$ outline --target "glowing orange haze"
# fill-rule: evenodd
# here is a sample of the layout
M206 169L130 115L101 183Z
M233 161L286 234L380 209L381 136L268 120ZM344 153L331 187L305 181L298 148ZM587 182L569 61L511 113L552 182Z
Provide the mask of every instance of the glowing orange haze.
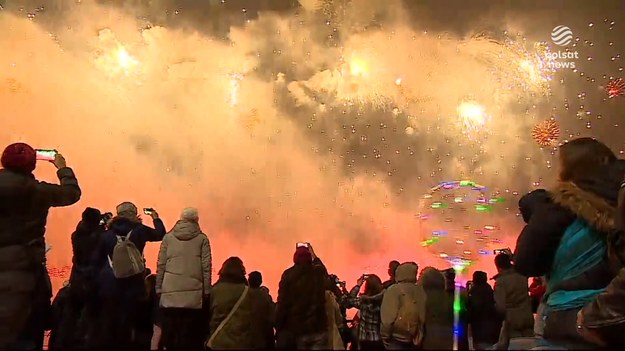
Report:
M238 33L239 48L216 42L194 33L155 28L140 35L129 16L84 5L77 14L66 18L73 28L56 32L64 47L63 51L46 31L31 21L0 12L0 114L2 121L0 145L22 140L37 148L55 148L65 155L69 166L75 170L83 192L81 202L69 208L51 210L46 237L53 248L49 255L49 265L55 267L71 264L71 235L85 206L112 212L121 201L133 201L139 208L152 207L158 210L168 229L174 225L182 208L192 206L199 208L202 228L211 240L214 276L227 256L242 257L248 272L259 269L264 275L266 285L275 293L281 273L291 265L296 241L310 241L331 272L352 285L362 273L375 273L385 280L388 260L415 261L422 267L432 265L446 269L447 264L419 244L425 235L415 221L414 211L395 206L393 195L383 182L364 174L347 179L334 159L310 151L316 146L293 123L273 107L275 82L265 82L248 78L242 84L239 98L242 106L234 108L226 101L231 92L226 75L249 63L239 55L256 41L254 34ZM144 70L140 85L127 76L111 77L94 67L93 56L105 46L95 34L110 25L127 42L144 42L136 55ZM238 120L252 109L263 121L251 134ZM56 181L52 165L40 164L36 172L38 179ZM154 272L158 244L148 244L145 255L149 266ZM519 220L511 216L504 228L509 234L518 232ZM492 261L489 257L471 268L493 272ZM435 185L423 183L423 190ZM61 283L58 279L53 283L57 289ZM443 96L451 95L448 88Z

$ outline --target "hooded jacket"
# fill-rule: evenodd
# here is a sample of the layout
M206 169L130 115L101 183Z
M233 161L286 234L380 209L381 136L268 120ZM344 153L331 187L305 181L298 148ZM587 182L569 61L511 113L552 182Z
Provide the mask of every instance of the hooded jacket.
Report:
M433 268L425 268L419 282L425 291L426 297L425 334L422 347L425 350L430 350L453 349L454 325L453 296L447 293L445 279L444 275L439 271Z
M104 227L100 225L101 215L98 209L88 208L83 212L82 219L77 226L71 237L73 256L73 262L70 280L72 289L77 286L81 289L85 289L89 276L90 278L91 261L97 248L101 235L105 231Z
M197 222L185 220L180 220L164 238L159 251L157 266L156 289L157 294L161 294L160 306L167 308L178 308L201 309L204 296L209 294L211 285L211 275L212 267L211 250L208 238L202 232Z
M72 205L80 199L81 191L76 178L71 168L62 168L57 171L60 185L37 181L32 174L17 173L4 169L0 170L0 302L0 349L14 340L26 321L33 304L32 297L38 281L41 277L42 265L45 261L45 242L44 237L48 212L51 207L60 207Z
M264 298L260 289L249 289L247 295L243 300L239 307L234 313L231 318L223 327L219 333L215 335L213 342L213 349L218 350L246 350L261 348L262 340L257 339L259 332L256 328L262 322L258 320L267 318L262 309L258 309ZM210 329L209 338L216 332L218 327L230 313L243 293L247 283L244 276L236 277L221 276L215 285L212 287L210 297L210 318L209 327Z
M494 294L495 304L497 312L504 317L504 321L507 333L507 337L513 338L518 337L529 337L534 335L533 327L534 321L528 287L527 278L519 274L512 268L503 270L494 277L495 281Z
M619 188L625 174L625 162L619 161L614 164L598 170L593 176L571 182L561 182L549 193L549 198L545 199L544 193L535 191L525 196L519 204L522 213L531 213L529 220L519 236L514 254L515 270L527 277L538 277L548 275L561 239L565 231L576 219L581 218L607 237L614 229L615 213ZM616 273L609 266L606 259L606 264L596 267L577 282L587 288L600 287L605 287Z
M110 224L110 229L104 233L102 235L92 261L93 270L97 276L98 293L104 297L113 297L123 295L133 298L140 294L144 293L143 282L143 277L138 277L135 289L120 289L119 281L114 275L108 259L113 254L114 248L117 243L117 236L121 236L125 237L132 231L129 240L133 242L139 251L143 253L145 246L147 242L157 242L162 240L166 233L165 227L161 219L154 219L154 229L143 224L138 220L134 220L122 217L115 217Z
M516 270L527 277L546 276L549 282L552 265L562 237L569 226L579 219L591 226L600 236L606 239L608 250L600 263L588 268L582 273L555 286L549 286L550 291L570 291L597 290L605 288L616 275L616 268L609 258L615 256L609 240L615 230L615 219L619 188L625 174L625 161L619 161L598 168L588 175L566 182L559 182L549 194L548 201L537 200L527 202L535 204L531 217L517 240L514 258ZM576 310L551 313L546 319L544 336L548 339L575 342L581 341L575 327Z
M495 306L494 291L487 281L487 277L485 273L482 276L474 273L473 286L469 292L468 303L468 308L469 322L471 329L474 344L478 343L494 345L498 340L502 322L502 318L497 318L497 314L495 310Z
M407 332L395 327L403 307L401 302L403 294L407 295L406 298L417 303L417 313L416 320L408 322L411 323L424 324L426 313L426 293L422 286L416 284L416 278L418 266L410 263L403 263L396 269L396 279L397 283L389 287L384 294L381 309L381 336L384 343L394 342L407 344L411 343L415 335L407 335Z

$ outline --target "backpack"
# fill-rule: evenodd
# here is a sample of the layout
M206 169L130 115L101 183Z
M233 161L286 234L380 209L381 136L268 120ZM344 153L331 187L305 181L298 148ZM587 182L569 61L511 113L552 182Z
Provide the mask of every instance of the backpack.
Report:
M112 268L114 276L119 279L131 277L145 272L145 261L141 252L137 248L133 242L129 240L132 233L132 229L125 237L117 235L117 242L113 250L112 256L108 257L110 267Z
M393 328L398 333L410 336L414 345L419 346L423 340L424 332L424 322L423 318L425 317L420 310L419 302L417 300L418 296L415 294L409 294L401 284L396 287L400 289L400 304L398 313Z

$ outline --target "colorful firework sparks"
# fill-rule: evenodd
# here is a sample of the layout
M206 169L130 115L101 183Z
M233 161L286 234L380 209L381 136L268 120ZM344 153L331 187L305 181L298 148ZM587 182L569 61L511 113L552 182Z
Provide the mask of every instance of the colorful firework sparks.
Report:
M625 81L621 78L617 78L619 79L614 79L610 80L606 87L606 89L609 98L613 98L619 96L625 96Z
M532 130L532 136L537 143L542 146L553 146L557 144L558 139L560 135L560 128L557 122L553 118L548 120L541 122L535 125Z
M449 262L454 266L458 265L456 261L472 262L480 258L483 252L488 252L488 246L495 243L500 232L500 226L489 222L496 219L487 215L479 215L479 221L484 221L476 226L468 225L461 220L463 214L472 209L479 213L490 212L495 210L497 204L505 202L504 198L486 195L488 189L476 182L469 180L462 180L458 181L445 181L430 189L430 192L423 197L424 201L421 205L423 210L429 213L418 216L431 231L430 235L420 242L421 246L435 251L440 258Z

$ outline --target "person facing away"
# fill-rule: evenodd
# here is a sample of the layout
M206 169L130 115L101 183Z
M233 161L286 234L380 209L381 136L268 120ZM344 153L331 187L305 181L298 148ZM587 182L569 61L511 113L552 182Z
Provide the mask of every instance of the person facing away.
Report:
M255 271L248 274L248 281L250 289L256 291L262 299L258 299L258 306L255 307L255 310L259 311L259 318L255 319L258 325L254 327L254 331L258 333L255 338L258 342L257 349L275 349L274 322L275 324L275 305L267 287L262 286L263 280L261 272Z
M377 350L384 349L384 345L380 334L381 322L381 314L380 310L384 293L383 284L377 275L372 274L366 277L363 275L349 293L347 301L347 307L358 309L359 321L356 342L357 340L359 350ZM363 295L359 296L358 295L364 283L365 289Z
M326 298L325 291L328 274L320 259L314 254L314 250L310 247L297 247L293 257L294 265L283 272L279 285L276 312L276 331L278 348L305 350L320 350L328 348L328 327L326 311Z
M499 335L501 329L502 319L498 317L495 307L494 293L492 288L488 283L487 273L482 271L477 271L473 273L473 286L469 292L468 303L468 321L471 329L473 349L478 350L484 350L488 349L497 343Z
M102 235L94 256L92 262L98 296L101 301L97 321L90 345L95 348L122 348L132 346L136 313L138 302L144 294L144 272L125 278L116 278L112 266L113 253L119 240L123 241L127 240L132 242L141 255L147 242L157 242L162 240L166 233L165 226L155 210L151 215L155 228L151 228L143 224L135 205L129 202L124 202L116 207L117 214L108 224L109 229Z
M156 292L160 297L160 305L163 309L163 323L162 330L163 346L168 349L201 348L204 341L202 317L203 301L208 297L211 286L211 250L208 238L201 230L199 223L199 215L196 208L186 208L182 212L179 220L168 234L163 238L158 255L156 283Z
M206 346L211 349L219 350L252 349L256 348L258 340L253 339L256 335L253 329L257 324L256 318L263 318L255 308L262 299L260 292L249 289L244 265L239 257L230 257L223 264L218 274L219 278L211 290L210 297L210 306L209 337Z
M577 312L585 305L595 299L615 276L615 271L610 262L610 250L607 242L608 234L614 231L615 212L620 185L625 174L625 162L617 159L614 153L604 144L591 138L578 138L559 147L559 173L556 186L551 191L541 192L535 191L523 197L518 205L522 208L528 203L535 203L535 208L517 240L514 258L516 270L527 277L546 276L547 286L541 313L544 324L543 338L553 345L574 348L584 348L592 346L580 337L576 327ZM536 197L544 198L539 202Z
M93 313L97 300L92 298L95 289L91 280L91 260L97 247L100 237L105 230L101 222L101 212L97 209L88 207L83 211L81 219L71 237L73 255L72 262L73 262L68 286L66 290L68 297L63 304L63 313L57 313L61 318L57 318L56 323L55 348L85 348L89 326L95 317Z
M23 344L31 345L36 341L24 339L18 335L24 333L29 320L40 318L37 314L38 297L46 294L49 278L45 265L46 244L44 239L48 212L51 207L60 207L69 206L79 201L82 194L72 168L67 167L65 160L61 154L57 154L53 163L57 170L60 185L38 181L32 173L36 167L36 151L29 145L22 143L15 143L6 147L1 156L0 185L0 302L0 349L13 348Z
M326 349L335 350L345 350L345 345L342 337L340 331L344 324L344 317L338 302L337 296L334 291L336 291L336 279L329 276L326 278L325 299L325 305L327 321L327 334L328 336Z
M447 349L452 350L454 342L454 313L453 308L454 300L453 296L445 292L446 284L444 275L438 270L432 267L427 267L422 272L419 283L424 289L426 296L425 332L421 349L428 350Z
M507 254L500 253L495 258L495 263L498 273L494 276L495 283L494 294L496 311L503 317L503 325L498 343L498 349L507 349L510 338L528 337L532 337L534 334L533 328L534 322L528 290L528 285L527 278L521 275L515 271L510 258Z
M401 264L397 267L396 274L396 283L389 287L384 294L381 307L381 327L380 331L382 340L387 350L408 350L415 349L423 335L423 329L425 321L426 307L426 294L422 286L416 284L417 278L418 264L410 262Z
M394 260L389 262L388 270L389 280L388 280L383 283L383 288L386 289L395 283L395 275L397 267L401 264L398 261Z
M463 350L468 350L469 348L467 315L467 311L466 309L468 297L468 293L465 287L456 285L456 272L454 268L449 268L442 271L445 279L446 290L447 294L455 298L456 289L459 289L460 311L458 311L459 317L458 340L458 349Z
M583 338L594 345L613 349L625 347L625 302L625 255L625 186L622 185L619 194L615 230L609 237L611 260L615 267L619 267L617 275L597 298L588 304L578 313L577 320L578 331Z

